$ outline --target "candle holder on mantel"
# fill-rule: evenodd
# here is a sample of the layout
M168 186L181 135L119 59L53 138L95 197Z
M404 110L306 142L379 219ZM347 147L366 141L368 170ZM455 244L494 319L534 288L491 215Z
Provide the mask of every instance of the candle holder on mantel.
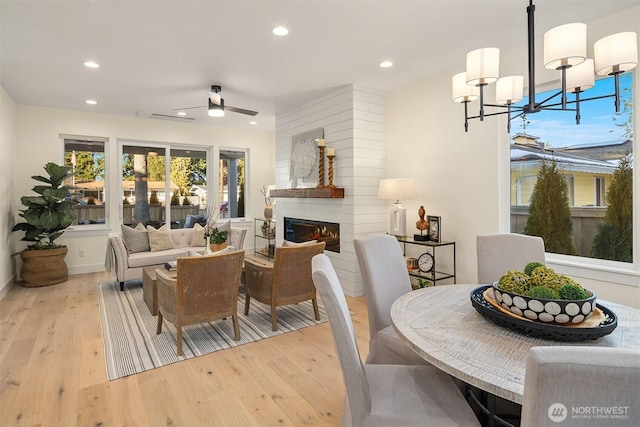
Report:
M318 139L319 157L319 162L318 183L316 188L320 189L325 188L324 181L324 159L325 139Z
M329 166L328 175L329 183L326 188L336 188L336 187L333 183L334 175L333 162L335 155L331 149L329 156L328 154L327 157L329 160Z

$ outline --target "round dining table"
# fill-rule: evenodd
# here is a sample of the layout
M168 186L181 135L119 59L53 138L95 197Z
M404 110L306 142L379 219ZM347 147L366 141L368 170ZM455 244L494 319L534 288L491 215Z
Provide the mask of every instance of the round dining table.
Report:
M488 393L522 404L524 388L526 360L530 348L537 346L596 346L640 349L640 310L612 302L598 300L598 303L614 312L618 321L617 327L608 335L593 340L579 341L559 341L532 337L493 323L482 315L472 306L469 294L480 285L462 285L458 284L429 287L407 293L395 301L391 308L392 323L399 336L418 354L433 365L453 376Z

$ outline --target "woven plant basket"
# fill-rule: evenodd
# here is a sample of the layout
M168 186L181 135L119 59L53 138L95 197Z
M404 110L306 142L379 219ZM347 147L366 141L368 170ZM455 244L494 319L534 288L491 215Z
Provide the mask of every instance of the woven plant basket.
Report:
M64 282L68 280L68 268L64 259L68 251L67 247L63 246L55 249L39 250L27 250L20 253L23 264L21 270L22 286L29 287L42 287Z
M225 242L220 244L210 243L210 251L212 252L216 252L226 248L228 244Z

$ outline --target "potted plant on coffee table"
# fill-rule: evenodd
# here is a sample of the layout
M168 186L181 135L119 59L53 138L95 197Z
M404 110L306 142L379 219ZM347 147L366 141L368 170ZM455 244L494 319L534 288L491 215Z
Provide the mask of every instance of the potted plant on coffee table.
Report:
M23 286L34 287L47 286L66 281L68 277L68 269L64 259L67 252L67 246L55 244L55 240L61 236L66 228L70 226L77 217L72 207L75 202L72 198L76 195L71 191L73 187L65 185L65 180L74 175L72 167L62 166L50 162L43 166L49 177L39 176L31 176L35 180L47 185L36 185L31 189L38 195L21 197L21 203L27 208L22 210L18 213L24 220L13 227L12 231L24 231L25 235L21 240L33 243L20 253L22 261L21 274Z

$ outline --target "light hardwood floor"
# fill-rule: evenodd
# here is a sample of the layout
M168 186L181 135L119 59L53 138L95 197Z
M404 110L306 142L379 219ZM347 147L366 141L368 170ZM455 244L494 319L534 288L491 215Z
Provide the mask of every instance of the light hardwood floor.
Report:
M261 341L199 357L108 382L106 376L96 284L115 279L106 273L72 275L66 283L41 288L23 288L15 284L0 303L0 426L11 426L324 426L340 424L344 394L343 380L328 322ZM368 323L365 298L348 298L362 359L366 358L368 347Z

